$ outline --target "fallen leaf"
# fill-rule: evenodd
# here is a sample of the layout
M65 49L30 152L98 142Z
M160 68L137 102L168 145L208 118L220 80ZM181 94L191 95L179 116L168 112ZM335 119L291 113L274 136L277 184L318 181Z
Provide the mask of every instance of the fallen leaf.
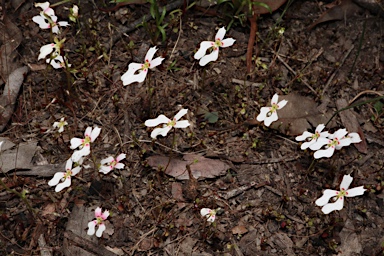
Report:
M310 30L318 24L330 21L341 20L345 19L346 17L350 17L354 15L356 12L360 10L360 7L358 6L350 0L341 0L340 4L334 6L328 10L323 13L314 23L310 25L307 29Z
M183 160L179 159L171 158L165 156L161 156L157 155L148 157L147 162L153 169L158 170L164 170L165 168L165 173L179 180L188 180L189 177L186 165L190 165L191 173L194 178L197 179L213 178L217 176L225 174L230 167L225 163L219 160L206 158L202 156L193 154L187 154L183 156Z
M173 182L172 185L171 189L172 197L178 201L179 201L183 202L184 200L182 192L182 188L181 184L177 182Z
M305 131L311 129L319 124L326 124L332 115L332 113L322 113L318 110L316 102L311 98L302 96L295 93L292 93L287 95L279 96L279 101L283 100L287 100L289 102L282 109L278 110L278 120L272 123L270 127L288 135L297 135L301 134ZM334 127L334 122L332 122L326 127L329 128Z
M239 225L235 227L231 230L234 235L241 235L247 233L248 231L246 227L242 225Z
M338 256L344 256L359 255L362 251L362 245L358 235L356 234L355 230L356 230L353 224L353 221L347 219L345 223L345 225L339 234L341 240L341 244L337 247L337 251L339 251Z
M21 143L15 147L9 148L10 142L6 140L3 146L0 156L0 167L3 173L5 173L11 170L18 169L29 169L33 167L32 159L36 152L37 148L37 141L32 141Z
M360 153L367 154L368 150L367 145L364 134L353 110L352 109L349 109L339 112L339 115L341 119L342 123L349 133L353 132L357 132L359 134L362 141L359 143L354 143L354 145ZM343 99L338 99L336 102L337 109L339 110L348 106L347 100Z

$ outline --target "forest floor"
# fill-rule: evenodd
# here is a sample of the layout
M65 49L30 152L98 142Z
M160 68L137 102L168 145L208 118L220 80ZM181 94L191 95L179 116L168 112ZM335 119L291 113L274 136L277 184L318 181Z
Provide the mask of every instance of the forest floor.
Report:
M153 20L124 33L120 32L150 13L150 4L115 5L104 1L74 1L79 7L79 22L64 28L60 38L66 38L63 48L71 66L71 73L53 67L38 58L40 47L51 42L49 31L40 29L31 19L41 11L28 1L6 1L4 10L21 40L7 66L11 71L21 66L28 67L12 116L0 135L4 142L2 152L2 181L10 189L0 185L0 255L282 255L383 255L384 247L384 116L383 99L358 106L337 114L326 128L332 132L345 127L351 132L359 132L363 140L362 144L344 147L331 157L314 161L313 152L301 150L295 137L308 129L312 132L319 123L326 123L327 119L309 118L303 113L312 112L328 117L343 107L375 98L384 94L384 19L350 3L341 17L309 28L324 11L331 7L324 2L299 0L285 5L273 13L258 18L258 38L254 48L251 74L247 74L246 55L250 28L246 20L241 25L237 18L225 36L237 40L233 46L220 49L218 60L203 67L192 57L203 40L213 40L218 28L229 26L231 9L228 5L205 5L199 2L188 10L184 3L167 12L163 24L167 23L164 41ZM71 138L82 138L86 127L101 127L101 134L92 144L92 151L80 173L73 177L71 186L57 193L48 183L55 173L61 171L73 152L69 147ZM343 209L326 215L314 203L326 188L339 190L340 182L346 173L354 177L351 187L364 186L367 190L363 196L347 198ZM269 104L275 93L288 99L287 112L293 113L292 120L304 118L304 124L287 121L285 126L278 122L268 128L255 120L261 108ZM144 82L123 86L120 78L131 62L142 63L147 50L154 45L158 48L156 55L166 58L161 65L150 70ZM160 115L173 116L183 107L189 110L183 118L192 124L186 129L175 129L165 137L159 135L155 141L149 136L153 128L145 127L144 122ZM87 223L93 219L96 206L111 211L102 237L87 236ZM105 175L97 171L100 159L126 153L125 167ZM183 158L190 168L196 163L200 163L193 179L184 164L181 177L174 174L176 166L168 164ZM53 7L60 20L68 20L70 2ZM219 209L214 223L210 224L200 213L201 208ZM51 126L63 116L68 123L63 133L59 133ZM161 8L171 1L157 1ZM1 29L9 32L11 27L2 25ZM157 168L161 161L165 168Z

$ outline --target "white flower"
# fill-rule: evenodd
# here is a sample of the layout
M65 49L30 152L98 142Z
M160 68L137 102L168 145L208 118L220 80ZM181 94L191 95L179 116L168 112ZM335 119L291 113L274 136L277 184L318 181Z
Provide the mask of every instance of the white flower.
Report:
M221 27L216 34L214 42L210 41L204 41L200 43L200 47L198 51L195 53L194 58L198 60L200 59L199 64L201 65L199 66L204 66L208 63L212 61L216 61L218 58L219 48L221 47L223 48L231 46L234 44L235 40L232 38L223 39L226 33L225 27ZM212 48L212 52L210 54L206 54L206 53L209 48Z
M148 51L145 57L145 62L144 64L136 63L130 63L128 67L128 71L121 76L121 80L123 81L123 85L128 85L135 82L139 82L140 83L144 81L148 72L149 69L152 69L157 66L160 65L164 58L160 57L153 59L153 57L157 50L156 47L151 47ZM138 74L134 73L138 72Z
M50 9L50 4L49 2L46 2L42 3L35 3L35 7L40 7L42 9L42 13L49 16L54 16L55 14L53 9L51 7Z
M264 123L266 126L270 126L271 123L277 120L278 120L277 110L281 109L282 108L286 105L288 101L287 100L283 100L279 102L278 101L278 95L276 94L275 93L271 100L271 107L263 107L260 109L260 113L257 117L257 121L262 122L260 121L264 121Z
M54 128L58 128L58 132L60 133L64 131L64 126L69 124L66 122L64 117L62 118L61 118L59 122L54 122L53 126Z
M79 161L81 157L86 156L90 154L90 144L95 141L95 139L99 136L101 129L101 128L96 127L93 129L89 126L85 131L84 135L84 139L76 138L72 138L70 142L71 144L70 149L75 149L79 147L80 150L76 150L72 155L71 159L75 162Z
M301 135L296 137L297 142L298 141L301 141L308 140L302 144L301 147L302 150L307 149L308 147L313 150L315 148L319 149L317 147L318 138L323 137L321 138L325 138L330 135L328 134L330 133L326 131L324 132L321 131L325 128L325 125L323 124L319 124L316 128L314 134L310 133L311 132L306 131ZM322 146L321 144L320 148Z
M345 197L352 197L356 196L363 195L366 190L363 186L357 187L350 189L348 189L353 180L353 178L349 175L344 175L343 179L340 185L340 191L333 190L329 189L324 190L323 195L323 196L316 200L315 204L319 206L323 206L321 210L322 210L324 214L327 214L335 210L340 210L343 208ZM335 202L333 203L328 203L331 198L334 198Z
M95 210L95 217L96 219L88 223L88 229L87 234L91 236L95 234L95 227L98 226L98 231L97 229L96 235L97 237L101 237L103 232L106 228L104 221L108 218L109 214L109 212L110 211L106 210L102 213L102 209L99 207L98 206Z
M316 150L320 148L324 145L326 146L326 149L319 150L314 153L314 158L316 159L324 157L331 157L336 149L338 150L342 148L343 146L347 146L351 144L352 142L351 138L345 137L347 133L346 129L340 129L333 134L328 135L328 138L324 138L322 137L318 138L316 145L311 148L314 150Z
M204 217L206 217L208 222L214 222L216 217L216 212L218 211L207 208L203 208L200 210L200 214Z
M122 153L115 158L111 156L100 161L101 165L99 168L99 172L101 172L105 174L107 174L114 169L123 169L125 165L122 163L120 163L120 161L126 158L126 154Z
M81 168L81 166L76 166L76 167L72 169L72 165L73 163L71 158L67 160L66 165L66 172L57 172L54 176L48 183L49 186L56 186L55 191L55 192L59 192L63 189L70 186L71 184L71 176L73 176L80 172ZM58 182L62 181L62 183Z
M188 120L177 121L188 112L188 109L181 109L175 116L172 120L168 118L164 115L160 115L155 119L150 119L144 122L147 127L154 127L160 124L164 124L162 128L155 128L152 132L150 137L155 138L159 135L166 136L169 131L174 127L175 128L185 128L189 126L190 124Z
M79 13L78 15L79 7L77 5L73 5L72 9L71 7L70 9L70 13L69 18L72 22L76 22L76 18L77 20Z

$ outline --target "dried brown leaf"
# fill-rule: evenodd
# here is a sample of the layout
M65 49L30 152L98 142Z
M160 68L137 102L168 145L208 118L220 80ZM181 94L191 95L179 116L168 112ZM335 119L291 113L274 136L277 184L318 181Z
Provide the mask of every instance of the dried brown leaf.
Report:
M295 93L293 93L283 96L279 96L279 101L283 100L287 100L288 102L285 107L277 111L279 119L271 124L271 128L279 130L279 131L288 135L297 135L301 134L305 131L317 126L319 124L324 124L329 120L332 115L331 113L322 113L318 110L316 102L311 98L302 96ZM333 127L334 123L328 124L328 128Z
M192 176L196 179L214 178L214 177L225 174L230 167L225 163L219 160L211 159L201 156L193 154L184 155L183 160L172 158L171 161L169 157L156 155L148 157L147 161L149 165L153 168L157 170L159 169L164 170L166 167L165 173L179 180L189 180L189 175L187 169L187 165L190 165L191 171Z

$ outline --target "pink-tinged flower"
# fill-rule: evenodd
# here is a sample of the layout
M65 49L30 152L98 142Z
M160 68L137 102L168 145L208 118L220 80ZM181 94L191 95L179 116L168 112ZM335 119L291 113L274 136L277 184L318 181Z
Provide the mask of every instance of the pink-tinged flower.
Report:
M304 150L308 148L308 147L313 150L316 150L320 148L321 148L322 144L319 148L317 148L318 146L317 142L320 137L324 138L328 138L326 137L329 136L329 132L326 131L324 132L321 131L325 128L325 125L323 124L319 124L316 128L314 134L307 131L306 131L301 135L296 137L296 141L301 141L308 140L301 145L301 149Z
M71 144L70 148L73 149L79 148L80 149L73 152L72 157L71 157L74 162L77 162L81 157L86 156L90 154L90 147L91 143L95 141L95 140L99 135L101 131L101 128L96 127L93 129L89 126L85 131L84 135L84 139L76 138L72 138L70 142Z
M314 155L315 160L316 159L324 157L331 157L336 149L338 150L342 148L343 146L347 146L351 144L352 142L351 138L345 137L347 133L346 129L340 129L334 133L329 135L328 138L324 138L320 137L317 142L316 147L313 147L313 150L317 150ZM318 150L316 149L321 148L324 144L326 148L327 149L324 149Z
M266 126L270 126L271 123L277 120L278 120L277 110L281 109L282 108L286 105L288 101L287 100L283 100L279 102L278 101L278 95L276 94L275 93L271 100L271 107L263 107L260 109L260 113L257 117L257 121L262 122L260 121L264 121L264 123Z
M42 11L41 13L49 16L54 16L55 14L53 9L51 7L50 9L50 4L49 2L45 2L43 3L35 3L35 7L39 7L43 10Z
M73 176L80 172L81 168L81 166L76 166L76 167L72 169L73 162L71 158L67 160L65 170L66 168L66 172L57 172L54 176L48 183L49 186L56 186L55 191L55 192L59 192L63 189L70 186L71 184L71 176ZM58 182L63 181L60 183Z
M125 165L122 163L120 163L120 161L126 158L126 154L122 153L115 158L111 156L100 161L101 165L99 168L99 172L102 172L103 174L107 174L114 169L123 169Z
M200 47L198 51L195 53L194 58L201 61L199 61L199 66L204 66L208 63L212 61L216 61L218 58L219 50L220 46L222 48L228 47L233 45L236 40L232 38L223 39L226 33L224 26L217 31L215 38L215 41L204 41L200 43ZM212 50L211 54L206 54L207 50L211 48Z
M214 222L216 217L216 212L218 211L207 208L203 208L200 210L200 214L204 217L206 217L208 222Z
M98 226L98 230L96 231L96 235L97 237L101 237L103 232L106 228L104 221L108 218L109 214L109 212L110 211L106 210L102 213L102 209L99 207L98 206L95 210L95 217L96 219L88 223L88 229L87 234L91 236L95 234L95 227Z
M159 125L160 124L164 124L162 128L155 128L152 132L150 137L155 138L159 135L166 136L169 131L174 127L175 128L185 128L189 126L190 124L188 120L177 121L188 112L188 109L181 109L175 116L172 120L168 118L164 115L160 115L155 119L150 119L144 122L147 127L154 127Z
M59 122L54 122L53 126L54 128L58 128L58 132L60 133L64 131L64 126L68 125L67 121L66 123L64 116L63 118L61 118Z
M321 209L324 214L328 214L333 211L336 210L341 210L343 207L345 199L345 197L352 197L356 196L363 195L366 190L363 186L357 187L350 189L348 189L353 180L353 178L349 175L344 175L343 179L340 185L340 191L333 190L329 189L324 190L323 195L323 196L316 200L315 204L319 206L322 206L322 209ZM334 200L334 203L328 203L331 198L335 199Z
M121 76L121 80L123 81L123 85L128 85L135 82L139 82L140 83L144 81L148 72L149 69L152 69L157 66L160 65L164 58L160 57L153 59L153 57L157 50L156 47L151 47L148 51L145 57L145 62L144 64L136 63L130 63L128 67L128 71Z

